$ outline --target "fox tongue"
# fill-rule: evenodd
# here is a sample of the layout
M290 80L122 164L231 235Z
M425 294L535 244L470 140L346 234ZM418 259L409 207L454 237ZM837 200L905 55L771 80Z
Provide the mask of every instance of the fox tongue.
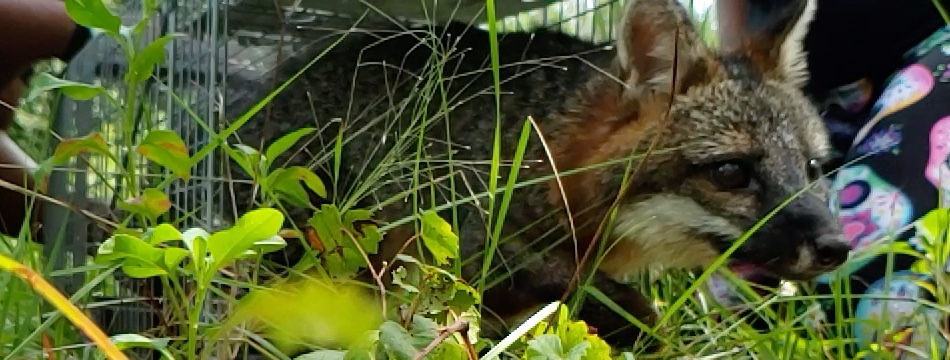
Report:
M739 261L732 261L728 266L729 269L738 276L749 280L753 277L759 276L763 276L769 273L768 271L761 267L757 265L751 263Z

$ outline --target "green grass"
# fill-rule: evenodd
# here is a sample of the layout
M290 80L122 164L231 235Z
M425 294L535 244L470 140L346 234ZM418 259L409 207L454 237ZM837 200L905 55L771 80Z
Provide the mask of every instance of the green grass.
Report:
M312 343L342 336L322 334L320 328L306 326L326 320L325 327L355 332L323 310L354 311L347 302L330 302L334 297L321 292L319 286L297 288L278 286L263 288L260 278L271 276L271 270L252 257L206 279L183 267L179 277L160 277L163 288L171 294L161 310L167 323L192 325L203 308L202 327L186 326L187 332L159 326L140 335L163 342L160 348L178 358L225 358L239 347L251 347L276 359L288 358L281 347L292 341L288 334ZM638 287L657 302L666 326L655 334L665 346L658 354L641 355L636 358L757 359L845 359L838 351L853 345L851 322L864 319L845 319L839 312L836 325L818 330L809 325L816 314L815 307L821 300L850 298L860 300L841 284L833 284L832 295L813 295L809 286L799 286L796 292L773 292L763 298L750 291L749 284L734 281L748 297L744 306L756 309L771 331L761 334L750 327L748 316L740 316L694 293L706 291L701 285L711 275L676 271L645 275ZM0 318L6 319L0 337L0 355L6 359L39 358L44 350L54 350L57 357L96 358L91 345L81 340L76 330L24 284L8 274L0 272ZM419 91L408 103L393 106L393 112L413 118L412 132L397 140L396 149L415 149L415 159L388 157L381 168L363 170L364 183L341 192L346 195L335 200L342 211L352 210L357 200L376 186L384 171L402 168L412 179L413 188L408 190L415 202L441 188L452 192L462 184L453 177L438 183L429 178L433 166L461 167L467 164L449 159L444 165L425 161L422 133L438 115L425 112L429 101L440 101L439 112L447 112L456 98L444 89L440 65L444 58L433 58L433 68L420 76ZM493 35L508 29L532 29L544 24L558 23L561 30L599 42L609 40L611 25L620 14L620 5L578 7L570 0L565 5L556 4L543 11L489 21L486 26ZM452 325L460 318L472 320L475 328L481 310L476 306L454 314L437 307L432 315L414 320L398 318L396 311L383 311L396 325L419 321L414 331L385 323L379 326L379 346L392 355L408 356L430 344L433 336L417 329ZM71 300L89 310L110 305L93 294L123 298L129 295L117 292L113 273L122 263L99 265L88 263L69 270L43 273L52 278L79 273L87 280ZM46 159L52 151L35 135L48 131L53 98L46 96L25 106L17 121L16 138L36 159ZM488 255L502 242L499 224L504 223L511 193L526 184L490 182L489 191L478 200L489 202L489 218ZM143 187L141 175L157 177L160 185L171 183L175 177L137 165L146 159L139 158L126 162L96 163L95 171L102 173L122 172L127 194L136 194ZM447 289L413 277L410 271L405 280L425 294L390 294L389 307L401 304L417 308L425 306L427 296L463 296L465 287ZM948 311L947 280L942 270L946 257L919 262L919 271L935 274L934 302L915 301L941 314ZM34 268L45 269L48 264L39 248L24 239L3 239L0 250ZM280 304L260 304L236 299L235 289L296 293L300 297L284 296ZM506 170L515 174L522 159L518 155L510 165L500 160L500 132L495 133L493 158L489 160L491 180ZM453 284L465 259L452 258L442 271L423 265L417 270ZM570 340L557 332L572 325L561 321L543 337L539 330L525 329L539 338L534 344L568 346ZM465 341L457 334L448 337L438 349L447 358L464 353ZM131 110L115 114L118 126L105 133L108 140L131 132ZM695 10L697 27L709 43L715 45L714 19ZM337 175L341 166L341 137L324 157ZM497 348L502 358L520 357L527 345L515 338L508 349ZM487 255L473 289L482 290L498 283L487 283L490 259ZM304 271L298 267L295 280L319 278L332 270L312 268ZM207 301L196 306L192 301L196 285L208 279ZM201 149L190 149L194 159L212 156L220 143L214 142ZM946 240L947 221L936 218L931 226L938 240ZM222 139L251 117L250 113L240 116L235 126L215 134ZM536 130L526 121L518 145L522 151L530 131ZM933 253L948 254L944 241L934 241ZM266 318L279 326L266 328L248 318ZM585 295L609 303L609 299L594 288ZM190 109L195 120L206 125L202 109ZM444 222L452 231L458 228L457 213ZM497 70L497 43L492 39L492 67ZM474 347L489 348L497 344L479 338ZM125 145L137 145L142 139L124 135ZM143 101L134 94L124 93L129 104ZM420 222L417 231L424 226L437 228L442 224ZM358 250L362 252L360 237L351 234ZM109 151L116 156L120 147L110 143ZM251 111L260 111L269 99L265 99ZM421 251L430 246L419 240L416 244ZM566 302L572 311L579 297ZM492 109L497 117L506 110L500 107ZM913 252L909 247L883 250ZM399 296L416 297L395 304ZM495 84L503 81L495 70ZM944 335L935 334L928 339L939 340ZM357 297L352 303L367 307ZM597 339L584 339L592 347ZM87 175L95 179L107 179L100 175ZM433 259L419 259L431 266ZM359 288L368 284L348 284ZM123 91L111 96L122 98ZM326 314L325 320L313 314ZM223 304L212 309L208 304ZM493 2L488 0L490 15ZM438 234L451 239L449 233ZM357 344L350 349L363 349Z

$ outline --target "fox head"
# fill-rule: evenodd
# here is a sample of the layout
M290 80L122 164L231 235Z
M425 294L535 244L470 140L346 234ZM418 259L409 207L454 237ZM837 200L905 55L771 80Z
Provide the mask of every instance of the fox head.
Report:
M633 156L637 160L615 166L589 169L551 182L550 200L573 216L579 240L590 239L598 232L611 243L599 268L620 281L648 266L699 268L710 264L771 211L779 209L733 253L732 260L750 263L789 280L807 280L842 265L851 250L827 202L828 190L819 171L831 148L820 116L801 90L808 76L801 42L815 10L815 0L797 0L748 32L742 45L727 51L706 46L678 0L631 0L618 29L613 67L587 85L562 120L565 126L554 134L552 154L560 172ZM600 233L597 228L617 198L613 226ZM617 193L627 176L626 192Z

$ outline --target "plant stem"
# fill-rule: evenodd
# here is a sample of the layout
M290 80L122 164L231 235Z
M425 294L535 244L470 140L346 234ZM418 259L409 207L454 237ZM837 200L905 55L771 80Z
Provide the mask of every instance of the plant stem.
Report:
M463 333L468 331L469 327L468 321L460 318L453 324L447 327L440 329L437 337L427 346L414 357L414 360L420 360L430 353L448 337L455 333Z
M206 290L210 285L210 281L206 280L207 274L203 274L199 272L197 281L195 301L194 305L189 312L189 317L188 326L189 330L188 339L188 346L189 350L188 359L193 360L197 358L196 346L198 339L198 329L201 312L203 307L206 294Z
M0 253L0 268L12 273L26 282L36 291L60 311L104 352L108 359L127 360L126 356L112 343L108 336L77 307L71 302L58 290L33 270L14 260Z
M132 137L134 133L135 119L135 108L134 104L136 100L136 94L138 87L136 82L130 82L125 103L125 114L123 123L123 127L125 146L127 153L127 172L129 175L128 181L127 198L135 197L138 192L136 175L137 177L135 151L133 151L134 141Z

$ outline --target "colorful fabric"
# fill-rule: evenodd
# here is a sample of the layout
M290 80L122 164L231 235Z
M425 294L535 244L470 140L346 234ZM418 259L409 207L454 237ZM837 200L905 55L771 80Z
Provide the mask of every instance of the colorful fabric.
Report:
M944 27L907 52L905 65L888 80L880 96L872 101L873 89L869 81L864 80L835 89L821 105L842 167L830 177L833 193L829 206L839 214L840 223L853 248L853 260L837 271L818 278L817 294L832 294L833 288L848 289L846 293L890 296L891 300L858 298L839 304L849 319L860 349L867 349L871 343L880 345L897 334L903 344L915 347L929 355L931 341L935 340L946 350L946 342L936 331L943 320L936 309L923 309L919 302L896 300L900 298L921 298L932 301L930 273L915 256L890 252L885 249L905 248L936 258L930 246L940 230L929 224L933 219L920 220L934 209L949 209L945 196L950 195L950 58L950 27ZM714 299L727 306L739 306L742 298L728 283L722 274L716 274L707 285ZM835 304L830 299L825 305L824 325L834 320ZM733 272L744 279L763 278L748 268L737 268ZM891 330L881 333L878 326L859 322L885 319ZM911 352L903 351L901 359L915 358Z

